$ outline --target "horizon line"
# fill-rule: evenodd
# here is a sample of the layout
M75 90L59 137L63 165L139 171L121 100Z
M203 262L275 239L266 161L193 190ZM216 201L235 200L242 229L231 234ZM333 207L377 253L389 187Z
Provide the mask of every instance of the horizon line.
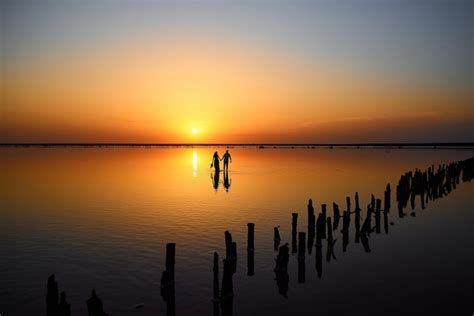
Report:
M41 143L0 143L0 147L99 147L104 146L111 147L115 146L120 147L202 147L223 146L248 147L252 146L265 147L404 147L474 147L474 142L371 142L349 143L131 143L109 142L55 142L49 142Z

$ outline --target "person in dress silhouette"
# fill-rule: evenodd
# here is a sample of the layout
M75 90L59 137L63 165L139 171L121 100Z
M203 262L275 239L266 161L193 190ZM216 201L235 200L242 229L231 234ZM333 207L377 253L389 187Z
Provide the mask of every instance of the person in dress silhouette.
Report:
M224 170L228 170L228 166L229 162L233 162L231 160L231 156L228 150L227 149L223 156L221 160L223 160L223 168Z
M219 163L221 159L220 159L217 151L216 151L213 156L211 164L211 168L214 167L216 172L219 172L220 168L220 163Z

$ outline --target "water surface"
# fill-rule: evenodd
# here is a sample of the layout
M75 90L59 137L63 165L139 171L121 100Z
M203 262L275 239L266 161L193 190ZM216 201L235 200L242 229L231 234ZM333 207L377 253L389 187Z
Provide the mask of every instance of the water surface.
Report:
M234 292L233 315L341 313L355 315L472 313L474 242L472 235L473 182L460 183L448 196L429 202L423 211L417 199L413 214L400 218L396 209L395 188L401 175L407 171L474 157L474 150L317 148L230 148L233 160L227 178L220 172L219 180L210 168L212 154L216 149L222 154L226 148L162 148L92 147L22 148L2 147L0 151L0 210L0 314L5 315L45 315L46 278L54 272L61 291L66 291L74 315L87 315L85 302L94 286L103 301L105 310L112 315L161 315L166 313L166 305L160 295L160 276L165 267L165 243L176 242L176 314L212 315L212 263L214 250L225 255L224 231L229 229L238 246L237 272L233 275ZM274 271L273 228L279 225L283 243L291 241L291 213L299 212L298 231L307 231L307 202L311 197L317 214L322 203L328 204L328 215L332 216L332 203L336 201L344 211L346 198L358 191L363 212L372 194L382 199L387 183L392 187L392 210L388 215L389 231L370 235L370 254L354 241L354 221L352 217L347 250L343 252L340 228L334 232L336 258L328 262L323 248L322 278L318 277L315 267L315 251L305 257L305 283L298 282L297 255L290 256L287 299L279 293ZM247 225L255 222L255 274L247 276ZM134 308L138 304L145 304L139 309Z

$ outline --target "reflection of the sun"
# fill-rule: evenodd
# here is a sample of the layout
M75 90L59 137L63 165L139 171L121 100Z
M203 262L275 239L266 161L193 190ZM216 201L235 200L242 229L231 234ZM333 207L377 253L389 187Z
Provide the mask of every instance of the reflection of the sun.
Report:
M196 151L193 151L193 176L195 177L197 176L198 160L198 155Z

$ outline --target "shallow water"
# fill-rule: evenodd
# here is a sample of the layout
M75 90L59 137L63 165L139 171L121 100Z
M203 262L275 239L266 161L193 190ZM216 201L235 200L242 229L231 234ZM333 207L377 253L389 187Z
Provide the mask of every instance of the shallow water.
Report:
M401 175L407 171L474 157L473 149L436 149L276 148L231 148L232 163L225 183L221 172L215 189L215 175L210 168L212 154L216 149L222 154L226 148L168 148L88 147L22 148L2 147L0 151L0 210L0 315L45 315L46 280L50 274L55 273L61 291L66 291L74 315L87 315L86 301L93 286L104 303L105 310L112 315L161 315L166 313L166 304L160 295L160 277L164 268L166 243L176 242L176 313L211 315L213 311L212 294L212 272L213 252L218 251L221 260L225 256L224 230L230 230L238 248L237 272L233 275L234 297L233 315L342 313L352 315L473 313L472 297L474 282L474 240L472 236L473 182L460 183L448 196L429 202L423 211L417 201L413 214L399 219L395 198L395 189ZM305 282L299 284L297 254L291 254L289 266L289 289L286 298L279 294L274 271L273 228L279 225L283 243L291 241L291 212L299 212L298 231L307 231L307 202L311 197L318 215L322 203L328 204L328 215L332 216L332 203L337 202L343 212L347 197L358 191L364 215L372 193L381 200L387 183L392 186L392 209L388 216L388 232L372 233L369 238L371 253L366 253L362 245L354 242L354 218L350 222L349 242L346 252L342 251L341 223L334 233L336 259L326 262L326 244L323 240L322 278L318 278L315 266L315 251L305 257ZM255 274L247 276L247 225L255 222ZM139 309L134 308L138 304L145 304Z

